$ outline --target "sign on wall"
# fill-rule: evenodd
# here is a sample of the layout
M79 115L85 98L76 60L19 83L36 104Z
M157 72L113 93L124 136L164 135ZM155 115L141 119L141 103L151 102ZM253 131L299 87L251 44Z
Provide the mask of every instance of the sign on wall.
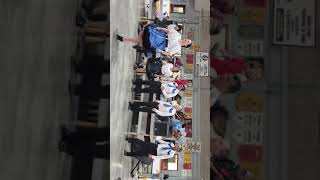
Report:
M239 55L247 57L264 57L264 41L260 40L242 40L238 42L237 47L237 51Z
M240 19L240 24L248 24L263 25L265 22L265 8L263 7L255 7L245 6L243 7L242 8L241 6L239 15Z
M187 80L192 80L193 78L193 66L194 56L194 52L193 50L189 50L185 52L185 58L183 58L184 62L183 73L182 77Z
M312 47L315 46L316 40L316 24L315 26L316 20L316 0L303 0L305 1L297 0L278 0L274 2L273 33L273 43L279 45L287 45Z
M197 71L196 71L199 76L209 76L209 56L207 52L197 52L196 55L196 65Z

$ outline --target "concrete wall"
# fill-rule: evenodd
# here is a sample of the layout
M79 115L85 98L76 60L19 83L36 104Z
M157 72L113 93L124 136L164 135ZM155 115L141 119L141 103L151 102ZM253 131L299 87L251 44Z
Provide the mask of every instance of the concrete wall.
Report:
M272 46L269 40L267 42L267 90L268 96L266 138L266 158L267 162L266 167L266 179L285 180L299 180L303 179L314 180L318 180L320 176L319 168L320 152L319 126L320 120L319 110L320 100L320 57L319 48L309 48ZM318 46L319 44L319 36L320 32L318 27ZM267 39L271 39L267 31ZM272 10L270 9L270 13L272 16ZM317 8L319 9L319 3Z

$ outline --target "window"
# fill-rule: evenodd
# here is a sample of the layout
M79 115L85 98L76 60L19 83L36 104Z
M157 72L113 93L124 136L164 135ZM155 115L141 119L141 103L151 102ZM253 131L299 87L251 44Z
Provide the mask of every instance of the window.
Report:
M186 6L184 5L176 5L172 4L171 7L171 12L174 13L185 14L185 10Z
M178 155L176 154L175 156L170 159L162 160L161 163L161 169L163 170L174 171L178 171Z

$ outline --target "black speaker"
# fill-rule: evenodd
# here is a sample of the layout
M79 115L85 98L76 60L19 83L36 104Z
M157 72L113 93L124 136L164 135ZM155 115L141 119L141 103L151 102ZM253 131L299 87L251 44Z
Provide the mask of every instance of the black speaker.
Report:
M168 130L169 128L167 123L155 122L154 125L154 135L157 136L167 136L168 134Z

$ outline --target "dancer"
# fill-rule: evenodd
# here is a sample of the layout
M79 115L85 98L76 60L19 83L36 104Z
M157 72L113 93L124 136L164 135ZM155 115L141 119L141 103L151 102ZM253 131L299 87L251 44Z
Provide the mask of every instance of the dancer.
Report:
M143 31L140 32L138 37L131 38L123 37L119 35L116 36L117 40L124 42L130 42L135 44L144 49L145 56L149 59L154 57L156 52L160 52L161 54L166 56L181 55L181 47L191 47L192 41L189 39L181 39L181 34L176 30L177 26L173 25L169 25L168 28L162 28L158 27L153 23L149 24L144 27Z
M180 110L180 108L179 104L170 102L154 101L156 102L140 102L134 101L136 102L129 102L129 106L130 110L134 111L151 113L155 113L160 116L164 117L173 116L177 113L176 112Z
M124 151L124 155L127 156L135 156L133 157L142 156L147 156L152 159L155 160L171 159L177 152L181 152L183 150L182 149L179 145L164 141L156 137L156 141L160 144L151 143L142 141L142 140L135 138L126 138L126 140L130 143L140 147L138 151L130 152Z

